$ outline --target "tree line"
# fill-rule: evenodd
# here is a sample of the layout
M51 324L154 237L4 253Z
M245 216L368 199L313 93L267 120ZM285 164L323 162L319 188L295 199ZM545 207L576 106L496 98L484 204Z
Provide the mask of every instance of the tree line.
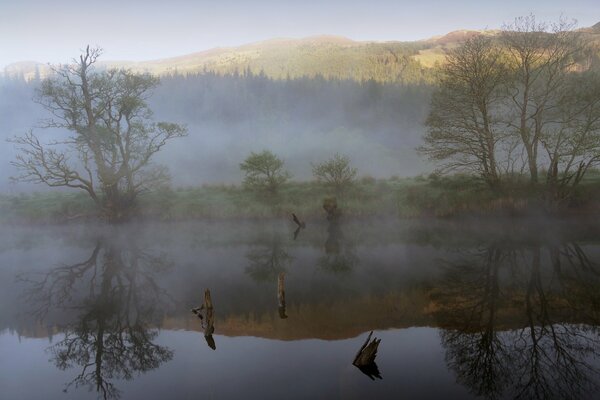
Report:
M575 24L564 20L550 24L537 21L533 14L515 19L513 23L506 25L498 36L478 35L448 53L447 61L440 69L440 81L432 97L424 144L419 150L431 159L439 162L439 171L465 171L477 174L492 188L501 188L503 184L525 175L533 186L544 185L548 199L557 204L568 200L587 172L600 162L600 72L597 49L587 35L575 29Z

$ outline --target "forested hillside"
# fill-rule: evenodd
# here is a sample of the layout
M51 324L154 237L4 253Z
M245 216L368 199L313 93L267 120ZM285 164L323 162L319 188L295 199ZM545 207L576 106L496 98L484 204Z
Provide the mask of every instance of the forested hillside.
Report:
M238 164L251 152L267 148L280 155L296 180L308 179L311 175L310 163L321 161L337 152L347 154L355 163L360 175L385 176L409 176L425 171L424 163L413 150L419 145L423 132L423 121L428 109L431 85L421 84L379 83L374 80L362 81L327 79L323 77L274 80L263 74L246 73L222 75L211 73L165 75L149 101L157 120L175 121L187 125L190 136L173 142L158 154L157 162L168 164L175 185L197 185L205 183L237 183L242 179ZM0 133L2 140L20 134L37 125L44 116L43 110L33 101L38 80L4 79L0 86ZM21 184L17 187L7 186L8 177L13 173L8 165L0 171L2 188L13 190L26 187ZM4 144L2 159L12 159L13 144ZM50 140L59 133L45 130L41 136Z

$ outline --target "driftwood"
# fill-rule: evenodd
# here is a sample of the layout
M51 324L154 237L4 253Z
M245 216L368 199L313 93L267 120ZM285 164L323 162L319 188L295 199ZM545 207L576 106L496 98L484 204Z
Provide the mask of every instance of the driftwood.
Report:
M202 325L204 329L204 335L207 342L208 346L214 350L216 349L216 345L212 335L214 332L214 313L210 290L206 289L205 291L203 304L199 307L191 309L194 314L198 316L202 322Z
M293 213L292 214L292 218L294 222L298 225L298 227L303 229L307 226L306 225L304 221L300 221L297 216Z
M300 221L297 216L293 213L292 214L292 219L298 226L293 235L293 238L295 241L300 231L306 227L306 225L304 221Z
M281 319L285 319L288 318L286 314L286 310L285 289L285 283L284 281L285 277L285 273L281 272L278 277L278 305L279 305L278 309L279 315Z
M375 362L377 352L381 339L374 338L371 342L371 337L374 331L371 331L366 340L357 353L354 359L353 364L373 380L376 378L382 379L381 375Z

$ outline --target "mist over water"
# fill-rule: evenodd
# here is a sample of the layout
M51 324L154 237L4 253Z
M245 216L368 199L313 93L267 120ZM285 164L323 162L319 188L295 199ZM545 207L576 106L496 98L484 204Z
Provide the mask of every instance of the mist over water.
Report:
M156 155L154 162L168 167L175 187L218 183L239 184L243 178L238 165L253 151L271 150L285 161L285 165L296 180L312 180L311 164L325 160L338 153L347 155L361 176L384 178L392 176L412 176L431 170L425 161L415 153L415 148L420 145L431 88L425 84L404 85L303 78L291 80L274 80L255 74L222 76L212 74L165 76L148 101L156 121L172 121L188 126L188 136L170 142ZM29 130L43 125L48 113L33 101L38 81L25 82L14 78L0 81L0 140L22 135ZM0 190L13 192L38 190L43 192L46 188L23 183L9 184L9 177L18 174L9 164L16 156L15 145L5 142L0 151ZM50 129L35 129L40 139L49 142L68 133Z
M73 66L57 67L58 80L41 80L48 71L28 62L7 67L0 79L0 226L0 399L161 398L351 399L355 398L486 399L590 399L600 391L600 229L596 223L600 196L600 111L597 49L579 45L579 35L594 42L600 24L576 31L571 23L538 24L532 13L500 31L460 31L418 42L356 42L336 35L273 41L130 65L134 69L109 71L100 48L87 46ZM530 63L535 79L522 75L518 65L520 44L540 57ZM20 172L42 183L11 182ZM160 74L160 81L143 70Z
M395 399L399 390L421 398L437 398L443 394L451 398L512 398L520 391L568 394L574 398L585 398L597 388L600 347L597 301L600 254L597 226L581 221L527 221L408 222L399 224L378 220L337 223L307 220L307 228L295 236L292 222L143 224L115 227L77 225L0 229L0 283L0 325L2 393L9 397L36 398L42 385L47 398L139 398L183 397L207 389L222 398L236 398L250 390L259 398L292 397L350 398L360 393ZM372 381L350 362L369 330L382 340L376 362L383 380ZM209 338L203 337L203 321L189 311L201 303L205 289L211 289L215 331ZM278 276L285 273L285 302L283 314L277 292ZM269 371L269 383L257 388L255 381L265 378L258 371ZM297 385L303 389L289 393L290 385ZM484 366L474 368L484 358Z

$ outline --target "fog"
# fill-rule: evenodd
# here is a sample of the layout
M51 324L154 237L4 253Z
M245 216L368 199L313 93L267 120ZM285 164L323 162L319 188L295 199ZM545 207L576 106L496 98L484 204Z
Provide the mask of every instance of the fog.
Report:
M414 150L421 142L424 121L428 108L431 87L425 84L401 85L308 78L288 80L272 80L260 74L247 73L223 76L211 74L165 76L148 101L156 121L174 122L188 126L188 136L170 142L156 156L154 161L169 168L174 187L221 183L239 184L243 177L238 165L253 151L270 150L282 158L295 180L311 180L311 163L322 161L337 153L349 156L359 175L386 178L392 176L413 176L433 169ZM27 81L17 78L0 80L0 140L22 135L33 128L42 140L48 141L67 133L38 128L47 116L45 110L34 101L38 80ZM10 183L9 177L18 174L10 164L16 153L15 145L6 142L0 149L0 192L43 191L45 187L23 183Z

